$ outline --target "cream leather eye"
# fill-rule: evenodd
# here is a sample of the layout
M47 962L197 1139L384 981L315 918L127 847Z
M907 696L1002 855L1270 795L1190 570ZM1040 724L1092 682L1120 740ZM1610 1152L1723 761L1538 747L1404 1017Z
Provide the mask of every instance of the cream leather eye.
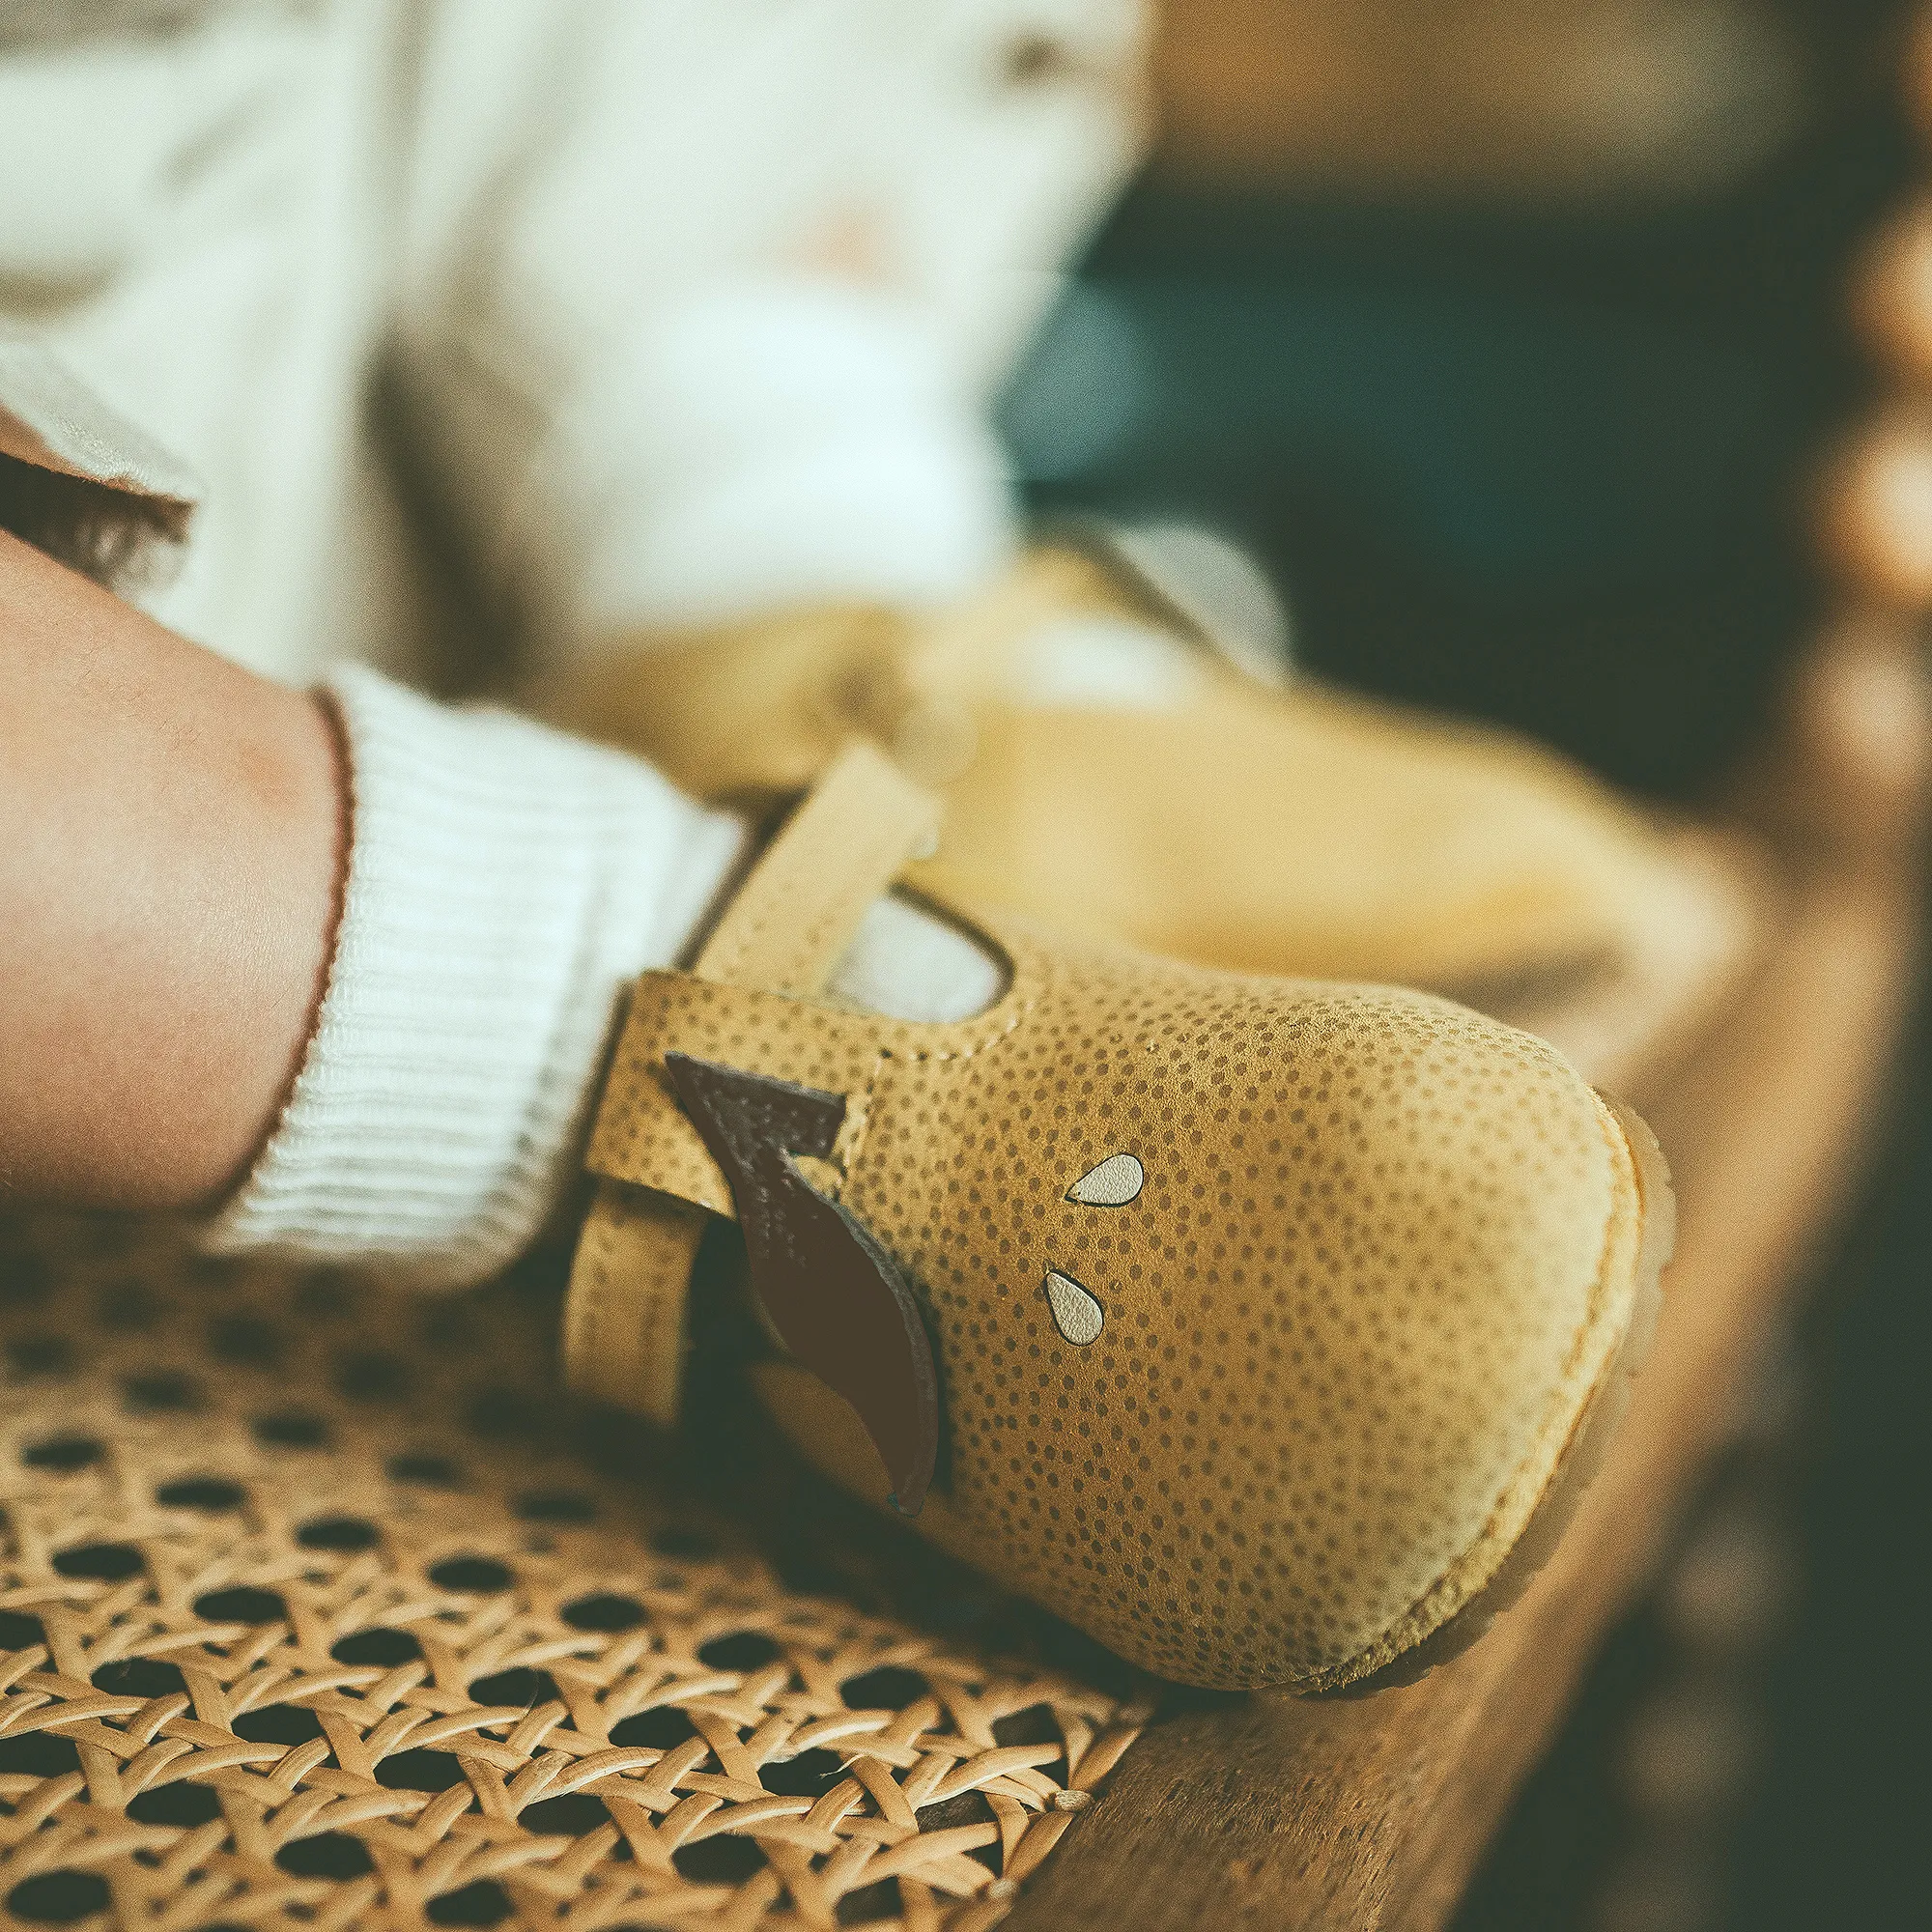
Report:
M1134 1201L1144 1186L1145 1175L1141 1162L1132 1154L1123 1152L1112 1155L1093 1168L1068 1189L1065 1198L1075 1205L1101 1207L1122 1207Z
M1056 1325L1065 1340L1077 1347L1088 1346L1097 1339L1104 1325L1104 1311L1095 1297L1075 1280L1056 1270L1048 1270L1043 1286Z

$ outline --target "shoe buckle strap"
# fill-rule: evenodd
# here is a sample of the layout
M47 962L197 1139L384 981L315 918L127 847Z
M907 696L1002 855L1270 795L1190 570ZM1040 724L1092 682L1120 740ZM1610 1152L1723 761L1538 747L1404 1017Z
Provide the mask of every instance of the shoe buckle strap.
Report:
M694 964L697 978L804 997L819 992L849 946L868 906L889 888L909 861L924 855L936 838L941 810L937 798L909 780L882 753L856 739L847 745L780 831L732 898Z
M677 1420L688 1337L687 1308L691 1269L707 1214L729 1202L724 1180L689 1127L666 1076L652 1002L638 1001L628 1016L600 1103L586 1165L599 1180L575 1261L565 1311L563 1348L566 1378L580 1391L635 1410L668 1428ZM867 908L935 838L940 804L874 749L856 741L838 754L753 867L698 953L694 978L805 998L818 993L849 946Z

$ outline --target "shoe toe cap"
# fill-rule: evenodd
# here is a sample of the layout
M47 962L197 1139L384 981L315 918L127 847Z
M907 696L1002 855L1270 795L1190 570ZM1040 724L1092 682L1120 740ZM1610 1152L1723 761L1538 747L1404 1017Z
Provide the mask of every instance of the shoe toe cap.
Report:
M1178 973L1161 987L1087 985L1039 1017L1035 1045L961 1084L951 1158L930 1164L902 1222L937 1314L950 1429L949 1517L974 1553L1144 1665L1192 1683L1317 1687L1361 1676L1424 1637L1483 1587L1532 1515L1631 1322L1644 1208L1630 1147L1616 1119L1551 1048L1445 1002L1385 988L1309 988Z

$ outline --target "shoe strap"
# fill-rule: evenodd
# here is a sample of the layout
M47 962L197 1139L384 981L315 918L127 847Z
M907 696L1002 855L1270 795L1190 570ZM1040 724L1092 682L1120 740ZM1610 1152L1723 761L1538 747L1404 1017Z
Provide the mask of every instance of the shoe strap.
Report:
M689 1281L709 1208L728 1212L729 1194L707 1157L691 1173L694 1135L677 1105L654 1037L644 1037L641 1013L628 1019L605 1085L586 1163L598 1182L575 1261L564 1314L563 1351L566 1379L583 1394L634 1410L668 1428L677 1422L687 1351ZM853 938L867 908L932 840L941 816L938 803L869 746L855 742L840 753L760 857L699 952L693 978L806 998L820 991Z
M938 799L910 781L882 753L856 739L843 750L777 835L730 901L693 967L698 978L803 997L820 992L850 945L867 909L936 838L941 810Z

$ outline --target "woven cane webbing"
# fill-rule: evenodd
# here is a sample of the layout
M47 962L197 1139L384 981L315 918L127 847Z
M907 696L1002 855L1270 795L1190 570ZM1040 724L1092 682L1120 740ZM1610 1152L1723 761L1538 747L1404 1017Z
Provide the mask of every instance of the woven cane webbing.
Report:
M554 1394L555 1284L525 1280L448 1303L413 1300L331 1273L300 1275L185 1261L162 1235L104 1222L0 1224L0 1924L151 1927L823 1927L873 1924L966 1931L994 1924L1136 1735L1130 1686L1039 1662L1053 1631L895 1532L753 1463L731 1479L769 1507L728 1516L678 1475L661 1439L572 1408ZM876 1612L897 1598L928 1625Z

